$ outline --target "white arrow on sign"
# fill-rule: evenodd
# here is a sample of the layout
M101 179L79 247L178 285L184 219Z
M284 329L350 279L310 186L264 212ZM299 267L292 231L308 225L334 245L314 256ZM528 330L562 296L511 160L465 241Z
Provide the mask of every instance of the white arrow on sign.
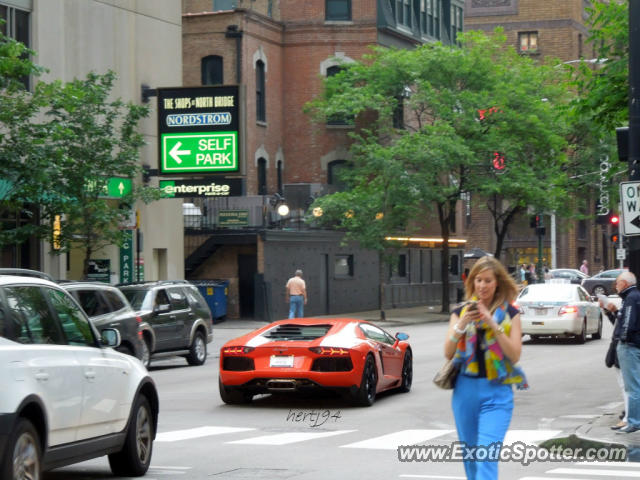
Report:
M182 144L179 140L170 151L169 153L172 158L179 164L181 164L182 160L179 155L191 154L191 150L179 150Z
M122 197L125 188L123 182L120 182L118 186L119 192L120 190L120 194Z

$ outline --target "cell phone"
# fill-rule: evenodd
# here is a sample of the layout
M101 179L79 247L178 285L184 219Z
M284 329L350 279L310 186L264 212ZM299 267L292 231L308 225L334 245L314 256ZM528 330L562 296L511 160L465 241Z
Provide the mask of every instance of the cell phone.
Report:
M478 301L470 301L469 303L468 301L468 306L467 310L469 311L473 311L478 309L477 302Z

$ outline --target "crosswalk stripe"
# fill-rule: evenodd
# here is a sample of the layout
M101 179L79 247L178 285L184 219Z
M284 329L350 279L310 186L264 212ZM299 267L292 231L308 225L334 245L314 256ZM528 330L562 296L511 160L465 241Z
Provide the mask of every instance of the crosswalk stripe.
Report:
M547 471L546 473L554 474L573 475L607 476L618 478L623 477L636 478L640 478L640 471L609 470L591 469L562 468L557 468Z
M294 432L270 435L259 436L241 440L225 442L229 444L241 444L264 445L283 445L333 436L340 435L353 432L358 430L338 430L340 431L324 432Z
M516 429L512 430L508 430L502 445L511 445L517 442L521 442L527 444L531 444L546 440L556 436L562 432L561 430L525 430Z
M584 479L572 477L546 477L532 476L528 476L526 477L522 477L518 480L584 480Z
M355 448L372 449L395 450L400 445L413 445L441 436L454 432L454 430L442 430L416 429L414 430L405 430L377 437L370 439L341 446L341 448Z
M460 476L435 475L413 474L403 474L398 476L401 478L417 478L430 479L451 480L466 480L466 477Z
M206 426L195 428L168 432L158 433L156 437L156 442L172 442L222 434L242 432L255 430L255 428L223 427L217 426Z

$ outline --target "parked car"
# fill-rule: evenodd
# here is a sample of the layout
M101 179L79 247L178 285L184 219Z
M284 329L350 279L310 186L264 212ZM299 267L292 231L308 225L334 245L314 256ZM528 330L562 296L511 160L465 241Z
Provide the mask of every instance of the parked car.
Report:
M617 293L615 289L615 279L623 272L627 269L613 269L609 270L603 271L582 281L582 286L592 295L596 295L600 294L605 295L612 295Z
M565 280L569 283L572 283L580 285L585 278L589 278L590 277L579 270L575 269L549 269L549 275L551 279L558 279Z
M205 300L195 286L186 281L158 281L124 285L118 286L141 319L142 338L150 354L150 359L166 356L181 355L185 357L190 365L203 365L207 357L207 344L213 340L212 326L213 321L211 312Z
M308 318L277 321L224 344L220 353L219 391L223 402L230 404L250 402L255 394L289 392L317 389L333 390L346 395L357 405L368 406L373 404L378 393L393 389L408 393L412 383L412 352L405 333L397 333L394 337L382 329L366 321L345 318L323 319L312 319Z
M602 312L597 302L593 301L585 289L578 285L569 283L561 284L546 283L526 286L518 296L516 303L521 312L522 333L530 335L531 339L535 340L542 336L563 337L574 337L578 343L586 342L586 336L590 334L592 339L600 339L602 335Z
M31 277L0 275L0 384L4 387L0 399L0 478L7 480L39 479L43 471L106 455L113 473L119 476L143 476L150 464L157 424L159 404L157 390L147 371L137 359L112 350L120 343L120 335L117 329L105 328L100 336L82 309L69 293L53 282Z
M60 285L71 294L81 306L99 332L106 328L116 328L121 334L121 344L116 350L136 357L147 367L149 363L149 351L146 344L142 339L142 333L140 326L142 319L135 312L122 292L116 287L100 282L65 282Z

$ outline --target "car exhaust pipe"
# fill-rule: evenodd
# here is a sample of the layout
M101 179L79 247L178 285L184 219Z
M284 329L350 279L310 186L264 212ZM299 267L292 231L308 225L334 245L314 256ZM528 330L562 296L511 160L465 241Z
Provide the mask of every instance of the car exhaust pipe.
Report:
M269 391L278 392L289 391L293 391L297 390L297 381L294 379L271 379L266 382L266 387Z

